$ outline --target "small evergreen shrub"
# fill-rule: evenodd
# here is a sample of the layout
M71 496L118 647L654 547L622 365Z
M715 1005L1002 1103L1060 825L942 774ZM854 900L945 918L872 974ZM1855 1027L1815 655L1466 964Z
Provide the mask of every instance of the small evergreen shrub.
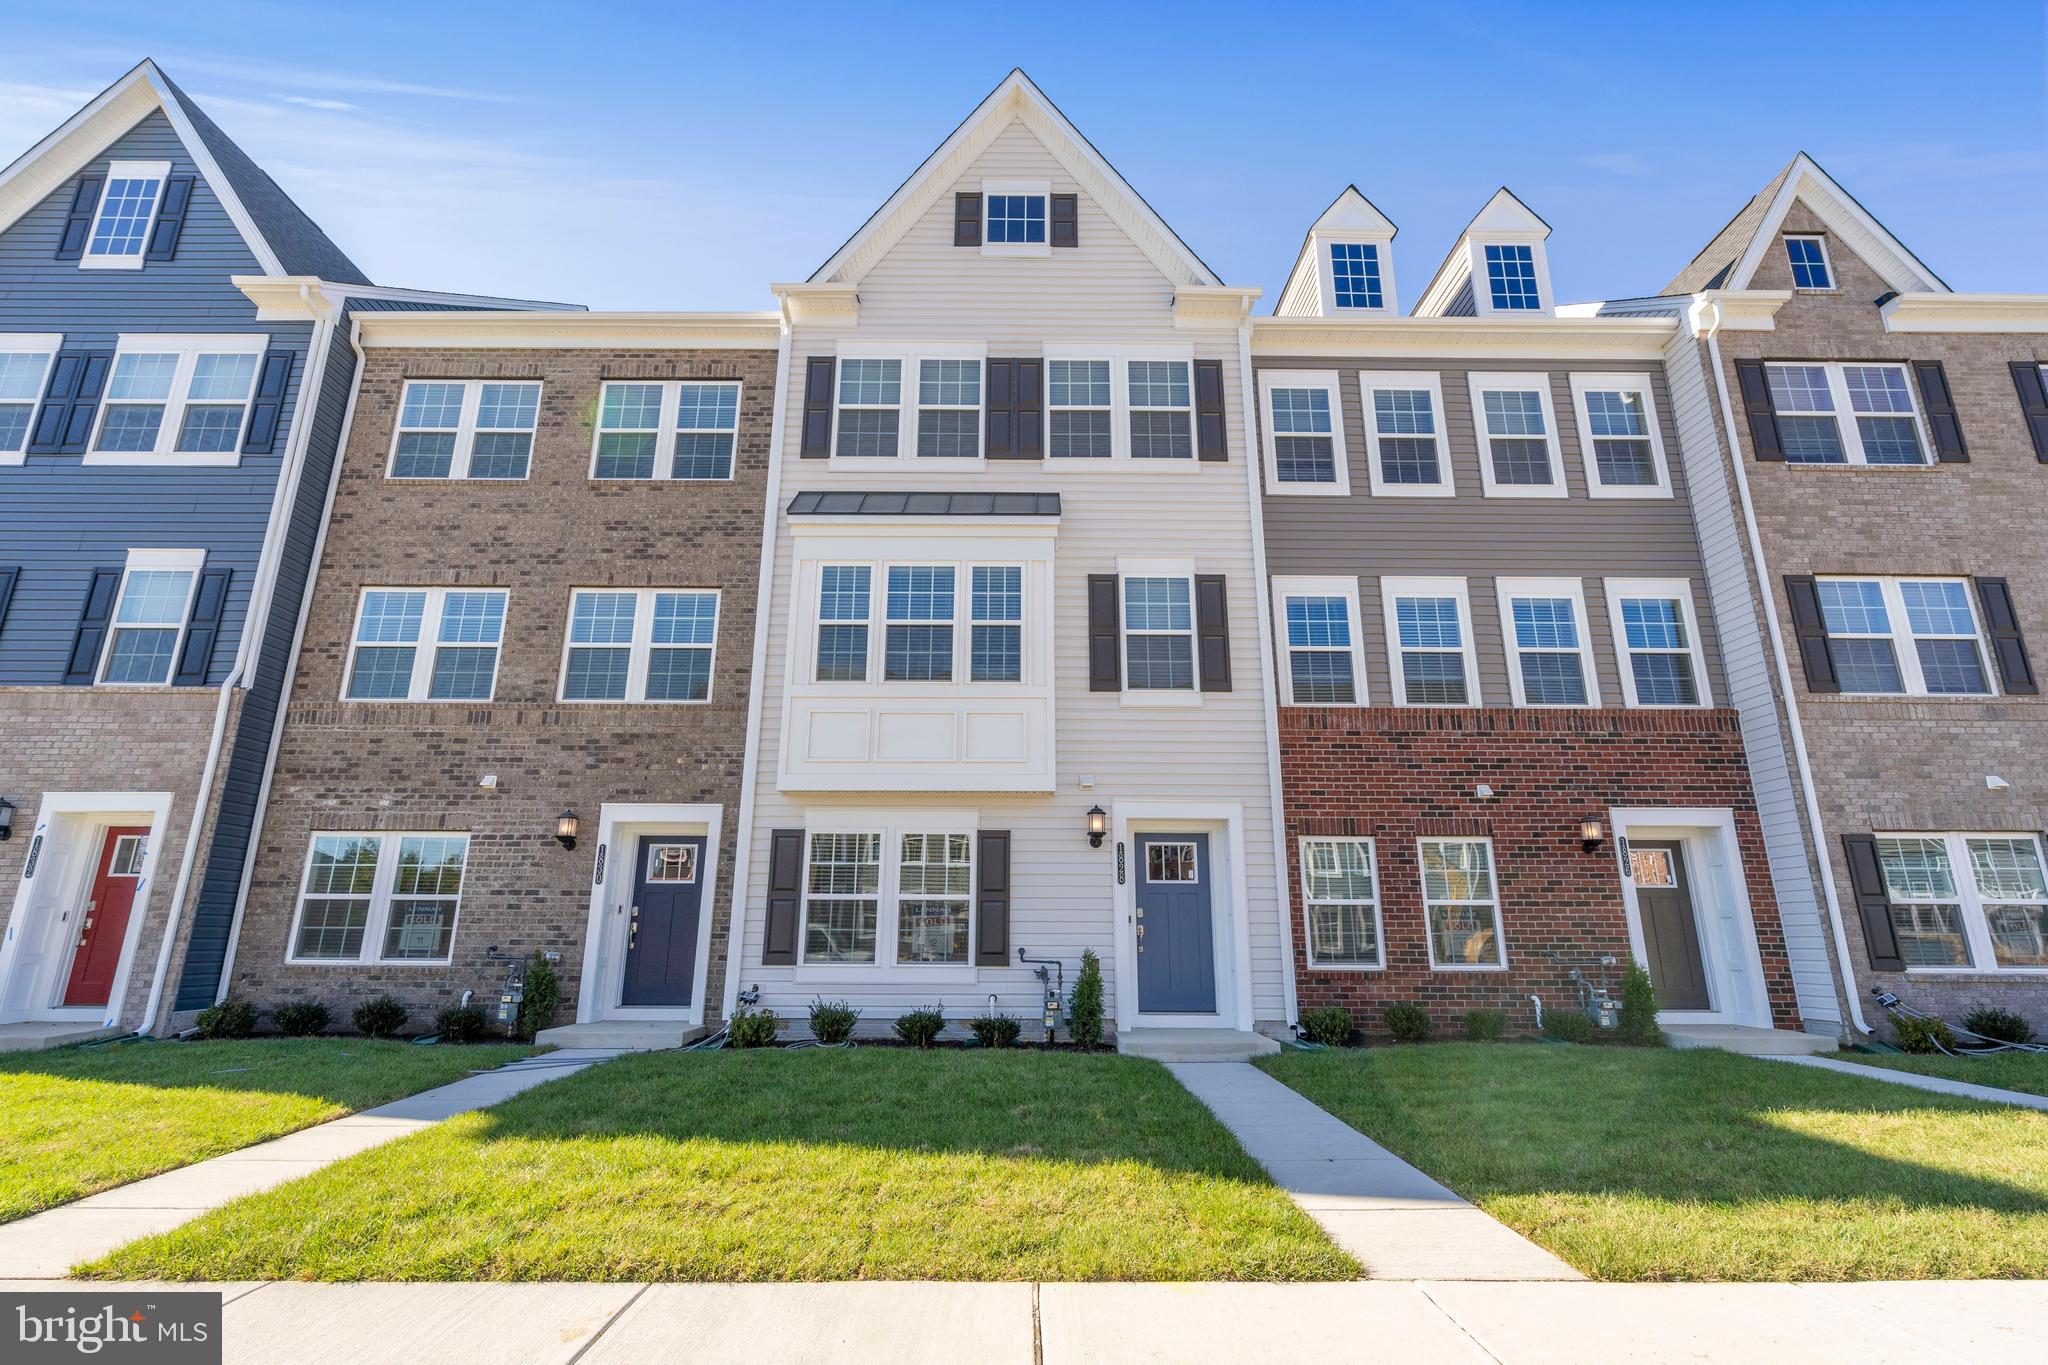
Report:
M751 1009L743 1007L733 1014L728 1022L728 1036L732 1047L739 1049L767 1047L775 1044L779 1020L771 1009Z
M1895 1013L1888 1015L1901 1051L1911 1054L1927 1054L1956 1049L1956 1037L1945 1021L1938 1019L1922 1019Z
M1005 1048L1013 1046L1021 1036L1022 1024L1018 1019L1005 1015L991 1015L972 1018L968 1025L979 1045L985 1048Z
M844 1001L826 1002L819 997L809 1011L809 1028L814 1038L821 1044L835 1045L844 1044L853 1032L861 1013Z
M247 1038L253 1034L258 1020L258 1008L247 1002L226 1000L199 1012L194 1021L203 1038L211 1040Z
M1560 1042L1583 1044L1592 1043L1598 1034L1598 1026L1590 1016L1581 1011L1573 1009L1561 1009L1546 1014L1544 1022L1544 1032L1547 1037Z
M443 1041L456 1044L469 1044L481 1041L488 1033L488 1016L483 1008L476 1006L458 1006L443 1009L437 1016L437 1027Z
M911 1010L894 1021L894 1033L903 1042L921 1049L929 1048L946 1027L942 1007L934 1006Z
M1626 1046L1657 1047L1664 1044L1663 1034L1657 1022L1657 1002L1653 984L1646 970L1639 964L1632 961L1625 970L1621 985L1621 999L1617 1033L1619 1042Z
M1311 1042L1330 1047L1341 1047L1348 1043L1354 1026L1353 1017L1348 1009L1338 1006L1328 1006L1300 1011L1299 1026L1302 1034Z
M2006 1043L2027 1044L2035 1041L2035 1031L2026 1019L2011 1011L1995 1007L1978 1007L1965 1015L1962 1021L1963 1028L1982 1037Z
M1464 1017L1465 1036L1468 1040L1482 1042L1500 1041L1505 1037L1508 1020L1507 1011L1495 1008L1479 1008L1468 1011Z
M380 995L361 1004L353 1011L352 1020L357 1031L373 1039L387 1039L395 1037L406 1025L408 1012L403 1004L390 995Z
M1083 949L1080 971L1069 1001L1068 1026L1070 1039L1074 1045L1086 1049L1098 1048L1103 1043L1104 1025L1103 985L1099 960L1092 949Z
M300 1037L317 1035L325 1031L331 1021L331 1012L326 1005L314 1000L300 1000L277 1006L272 1014L280 1030L287 1036Z
M1396 1043L1419 1043L1428 1039L1431 1029L1430 1021L1426 1011L1419 1005L1411 1003L1393 1003L1382 1010L1382 1022Z
M523 982L523 994L519 1009L518 1026L520 1036L527 1040L533 1039L539 1031L554 1026L560 995L560 983L557 973L542 951L536 949L528 963Z

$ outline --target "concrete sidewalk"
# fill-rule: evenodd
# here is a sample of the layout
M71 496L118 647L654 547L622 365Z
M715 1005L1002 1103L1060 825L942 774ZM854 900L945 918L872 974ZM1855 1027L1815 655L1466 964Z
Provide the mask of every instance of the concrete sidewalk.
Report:
M1987 1102L2048 1111L2048 1097L1896 1069L1858 1064L1813 1056L1770 1056L1761 1059L1827 1070L1839 1074L1897 1084L1927 1091Z

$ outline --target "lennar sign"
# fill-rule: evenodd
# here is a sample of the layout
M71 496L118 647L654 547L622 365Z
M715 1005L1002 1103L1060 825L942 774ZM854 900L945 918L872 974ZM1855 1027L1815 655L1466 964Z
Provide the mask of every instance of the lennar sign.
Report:
M159 1365L217 1365L222 1359L221 1334L222 1300L218 1293L112 1292L0 1294L0 1359L12 1365L31 1365L85 1359L116 1365L147 1361Z

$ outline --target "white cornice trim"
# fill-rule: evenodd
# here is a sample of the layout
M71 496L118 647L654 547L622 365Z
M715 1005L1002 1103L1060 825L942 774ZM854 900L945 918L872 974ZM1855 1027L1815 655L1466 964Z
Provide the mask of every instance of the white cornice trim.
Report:
M291 320L320 316L354 297L445 306L450 309L507 310L522 312L586 312L582 305L331 282L316 276L256 276L230 276L230 282L256 304L258 321Z
M360 345L388 348L464 347L475 348L572 349L652 348L659 349L776 349L780 335L780 319L776 313L544 312L495 311L467 312L450 310L410 313L366 312L355 315Z
M1880 310L1887 331L1895 333L1966 332L2048 333L2048 294L2013 294L1901 293L1883 304Z
M798 282L771 285L772 292L781 300L782 314L789 325L831 325L852 326L858 323L859 296L857 287L849 284Z
M1318 357L1484 356L1577 359L1660 359L1678 321L1669 317L1564 318L1444 318L1411 316L1376 319L1334 318L1259 318L1251 320L1253 354L1263 356Z
M1731 331L1774 331L1776 314L1793 296L1793 291L1710 290L1691 296L1686 309L1691 329L1696 333L1712 329Z
M1262 293L1261 289L1254 287L1184 285L1176 288L1174 302L1174 324L1177 329L1195 329L1215 327L1235 327L1248 318Z

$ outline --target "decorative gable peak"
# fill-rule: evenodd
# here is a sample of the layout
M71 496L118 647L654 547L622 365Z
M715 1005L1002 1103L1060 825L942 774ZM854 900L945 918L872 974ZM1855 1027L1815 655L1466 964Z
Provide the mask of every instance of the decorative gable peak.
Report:
M1399 308L1391 246L1398 228L1352 184L1337 197L1310 228L1282 290L1277 316L1372 316L1397 314Z
M1418 316L1470 316L1537 317L1554 315L1555 301L1549 277L1546 246L1551 227L1506 187L1500 188L1466 227L1424 293L1415 311Z

